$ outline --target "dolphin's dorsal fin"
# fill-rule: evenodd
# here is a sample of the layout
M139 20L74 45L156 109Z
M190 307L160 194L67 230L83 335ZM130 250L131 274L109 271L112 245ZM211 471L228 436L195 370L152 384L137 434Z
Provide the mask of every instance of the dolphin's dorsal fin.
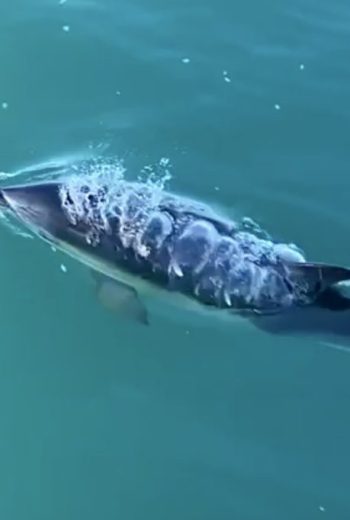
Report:
M133 287L98 273L94 273L93 277L96 283L97 296L102 305L109 310L123 316L128 319L135 321L143 325L149 325L147 309L141 301L137 292Z
M309 296L317 297L320 294L327 289L341 282L350 280L350 269L341 267L323 264L311 263L289 263L288 266L294 282L299 280L305 287Z

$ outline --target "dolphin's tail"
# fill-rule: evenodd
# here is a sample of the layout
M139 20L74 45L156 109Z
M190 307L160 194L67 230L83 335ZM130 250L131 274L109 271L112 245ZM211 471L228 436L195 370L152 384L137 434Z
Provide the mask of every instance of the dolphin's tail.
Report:
M318 306L332 310L344 310L350 308L350 299L343 295L338 284L346 281L350 281L350 269L342 267L315 263L294 263L289 265L292 281L296 286L301 288L307 299L311 299Z

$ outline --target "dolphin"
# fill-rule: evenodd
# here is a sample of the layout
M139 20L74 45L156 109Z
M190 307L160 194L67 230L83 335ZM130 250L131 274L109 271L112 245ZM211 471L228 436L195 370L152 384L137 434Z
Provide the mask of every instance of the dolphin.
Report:
M89 267L94 274L98 295L108 307L139 323L148 324L149 318L143 295L148 291L160 293L167 299L182 297L181 301L196 302L200 307L247 318L260 329L273 333L306 332L350 336L350 300L343 291L342 284L350 279L350 269L340 266L309 262L295 248L257 235L244 229L235 222L221 215L209 206L166 191L151 183L133 182L122 179L113 180L72 173L54 180L3 187L0 191L0 208L16 218L38 236Z

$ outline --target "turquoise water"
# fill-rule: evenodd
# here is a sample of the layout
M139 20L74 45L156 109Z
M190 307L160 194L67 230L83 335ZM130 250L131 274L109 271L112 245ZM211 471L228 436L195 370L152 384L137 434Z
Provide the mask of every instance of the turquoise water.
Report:
M349 441L350 355L315 338L278 338L267 335L240 321L209 320L182 309L158 309L147 331L110 314L97 303L86 269L37 240L24 239L4 226L0 228L1 245L0 438L0 516L5 519L96 519L301 520L350 518L349 473ZM1 170L9 173L41 162L107 154L122 159L131 177L148 165L164 170L164 157L170 161L172 189L222 207L233 217L249 215L280 239L297 243L312 260L349 265L349 94L350 3L342 0L333 3L322 0L253 2L158 0L69 0L61 5L57 0L16 0L0 4L0 94Z

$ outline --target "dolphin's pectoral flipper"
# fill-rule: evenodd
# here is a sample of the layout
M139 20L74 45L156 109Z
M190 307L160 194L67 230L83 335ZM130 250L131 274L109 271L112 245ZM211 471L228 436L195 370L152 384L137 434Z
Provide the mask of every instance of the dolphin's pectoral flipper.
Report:
M94 273L94 279L96 283L97 293L97 297L104 307L113 312L122 315L128 319L132 320L144 325L148 325L149 323L147 310L146 308L140 299L136 290L131 286L102 275Z

